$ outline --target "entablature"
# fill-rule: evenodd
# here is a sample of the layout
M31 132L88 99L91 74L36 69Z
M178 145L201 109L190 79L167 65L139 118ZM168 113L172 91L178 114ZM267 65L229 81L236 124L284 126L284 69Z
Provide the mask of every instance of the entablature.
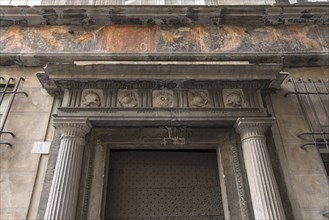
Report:
M63 94L63 100L57 111L57 117L84 117L89 119L94 126L122 126L183 125L190 126L203 124L208 126L215 125L232 126L235 120L240 117L266 117L268 114L263 102L262 94L267 88L275 89L288 73L280 73L281 66L276 64L258 65L253 65L242 62L231 63L215 62L110 62L106 63L80 65L58 64L50 64L45 68L45 72L37 74L44 88L51 94Z

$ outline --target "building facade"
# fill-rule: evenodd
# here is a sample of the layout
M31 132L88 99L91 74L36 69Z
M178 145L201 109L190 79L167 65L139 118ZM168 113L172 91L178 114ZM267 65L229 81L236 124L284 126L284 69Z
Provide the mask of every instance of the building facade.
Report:
M329 50L328 1L222 1L218 0L172 1L161 0L155 1L44 1L1 1L0 30L0 153L0 219L323 219L329 219L329 83L328 54Z

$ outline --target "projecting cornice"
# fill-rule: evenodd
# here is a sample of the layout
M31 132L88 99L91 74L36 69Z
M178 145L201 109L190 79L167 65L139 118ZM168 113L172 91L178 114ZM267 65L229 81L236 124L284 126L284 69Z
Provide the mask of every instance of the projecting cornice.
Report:
M32 7L26 6L15 7L11 6L2 6L0 10L1 15L0 20L0 26L18 25L29 26L49 24L53 25L93 25L116 24L154 24L161 25L165 24L169 25L186 24L184 25L195 24L209 24L213 25L228 24L251 24L255 25L270 24L276 25L281 24L328 24L328 3L321 4L277 5L246 5L224 6L119 6L41 6L36 6Z
M288 73L281 72L282 66L279 64L264 64L258 65L245 62L172 62L165 61L150 62L111 62L107 61L99 62L82 62L80 61L75 64L48 64L44 69L45 72L36 74L44 88L51 94L56 94L60 93L65 89L89 89L103 89L107 88L118 89L159 89L167 87L170 88L193 89L204 88L210 89L219 88L250 88L258 89L273 88L278 88Z
M282 68L282 64L250 64L247 62L242 61L238 62L224 62L216 61L212 62L206 61L202 62L174 61L95 61L79 61L74 64L48 64L44 69L51 79L56 81L61 80L105 80L109 79L114 80L231 80L235 81L252 80L274 80Z

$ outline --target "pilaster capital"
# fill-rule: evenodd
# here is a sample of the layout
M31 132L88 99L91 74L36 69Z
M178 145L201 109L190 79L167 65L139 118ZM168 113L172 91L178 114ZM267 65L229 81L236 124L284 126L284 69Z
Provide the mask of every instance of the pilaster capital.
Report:
M61 138L84 138L84 137L90 130L92 126L88 119L84 118L54 118L53 121L53 126L61 132Z
M275 118L271 117L265 117L263 118L238 118L235 124L234 123L234 127L237 133L239 133L241 137L241 141L242 141L248 138L254 138L258 137L260 138L264 137L264 134L266 131L271 125L275 120Z

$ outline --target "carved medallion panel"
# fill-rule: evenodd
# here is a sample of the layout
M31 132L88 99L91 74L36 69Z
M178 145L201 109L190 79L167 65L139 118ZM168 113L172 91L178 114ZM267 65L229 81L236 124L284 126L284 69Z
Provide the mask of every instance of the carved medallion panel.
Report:
M103 94L103 90L95 89L86 89L82 91L81 100L80 106L83 107L101 107L102 105Z
M118 91L117 100L117 106L119 107L130 108L139 107L139 97L137 91L138 90L120 90Z
M189 90L188 93L188 99L189 107L210 107L210 102L209 95L207 90Z
M154 90L152 94L152 107L161 108L169 108L174 107L174 94L173 90Z
M243 91L242 89L223 89L223 96L225 107L230 108L243 108L247 107L246 104Z

